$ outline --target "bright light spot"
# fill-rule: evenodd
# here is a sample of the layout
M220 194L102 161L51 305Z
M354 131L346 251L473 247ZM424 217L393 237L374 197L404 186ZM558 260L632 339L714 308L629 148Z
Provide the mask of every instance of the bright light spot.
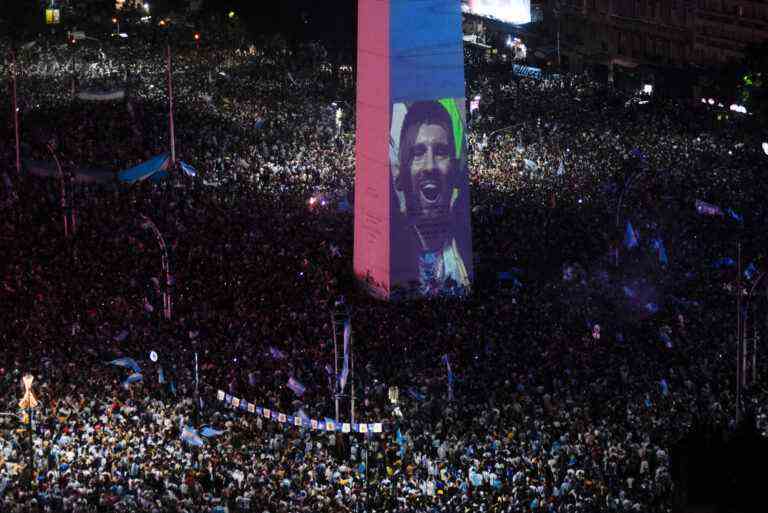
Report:
M236 13L233 11L229 11L228 16L231 19L235 17Z
M119 33L119 37L123 38L127 38L129 37L127 33Z
M649 84L645 84L643 87L643 93L650 95L653 91L653 85Z
M310 206L312 206L316 204L317 200L317 198L313 197L311 197L308 202Z
M507 1L503 2L495 1L486 1L478 2L470 2L467 6L468 10L475 15L495 18L505 22L516 24L523 24L531 22L531 1L519 1L513 2Z
M762 144L762 148L765 154L768 156L768 142L763 142Z
M747 114L747 110L745 106L740 105L736 104L732 104L729 108L730 110L738 113Z
M708 100L708 104L710 105L714 105L715 104L715 100L711 98Z
M151 12L150 11L150 4L148 3L144 3L143 6L144 11L147 13Z

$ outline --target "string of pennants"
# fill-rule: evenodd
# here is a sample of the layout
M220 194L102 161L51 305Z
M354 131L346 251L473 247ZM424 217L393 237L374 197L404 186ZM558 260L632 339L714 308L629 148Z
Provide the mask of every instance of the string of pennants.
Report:
M313 430L348 433L350 432L363 433L381 433L385 430L384 423L380 422L374 423L347 423L337 422L331 419L319 420L300 416L289 415L266 408L264 408L232 396L219 389L217 393L217 399L231 406L280 423L292 425L298 427L306 427Z

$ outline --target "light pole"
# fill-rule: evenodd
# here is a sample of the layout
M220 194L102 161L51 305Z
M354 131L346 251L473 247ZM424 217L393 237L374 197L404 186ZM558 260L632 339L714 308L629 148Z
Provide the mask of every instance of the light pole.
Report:
M173 107L174 103L173 96L172 71L172 60L170 44L168 44L166 50L167 79L169 119L169 134L170 140L171 160L169 170L175 169L176 163L175 140L174 116Z
M169 261L166 242L162 234L152 220L141 213L141 228L152 231L155 237L161 252L161 267L163 275L163 280L165 285L163 288L163 310L165 319L170 321L172 316L172 300L170 290L172 282L169 265Z
M67 212L66 190L65 177L59 160L55 152L52 144L48 144L48 149L52 156L56 164L58 172L60 184L60 205L62 210L64 230L65 239L69 237L69 226Z
M757 329L756 314L753 322L752 351L751 358L749 356L749 348L747 336L747 324L749 317L749 310L752 299L759 286L763 285L765 277L768 276L768 272L762 272L757 278L752 286L746 294L743 307L739 309L739 320L737 332L738 339L737 354L737 419L741 418L741 399L744 387L751 387L756 383L757 373L757 347L759 335ZM748 362L751 359L751 380L748 379ZM739 298L745 291L739 286L737 291Z
M19 403L19 407L27 412L28 422L29 451L28 456L29 479L28 484L31 490L34 477L34 453L33 440L32 417L32 410L37 406L38 402L32 391L32 385L34 378L31 374L27 374L22 379L22 383L24 387L25 391L24 395Z
M12 84L12 105L14 118L14 122L16 153L16 166L17 176L20 176L21 172L20 159L20 142L19 119L19 111L17 99L17 74L18 70L17 55L15 49L11 52L12 64L11 62L12 70L11 74Z

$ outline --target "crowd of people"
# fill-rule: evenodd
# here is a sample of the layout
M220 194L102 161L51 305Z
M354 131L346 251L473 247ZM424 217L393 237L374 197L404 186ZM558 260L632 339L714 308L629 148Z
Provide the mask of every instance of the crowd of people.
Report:
M58 181L16 173L12 120L0 126L0 172L4 174L0 223L0 401L4 412L18 414L22 375L32 372L39 405L32 414L33 435L12 415L0 417L0 506L1 511L286 512L519 512L673 511L682 489L672 481L671 448L698 424L733 431L736 408L733 333L736 291L753 284L764 264L765 181L759 180L765 157L744 127L748 121L716 112L704 105L657 99L642 103L581 76L518 80L475 73L467 94L483 98L468 122L475 284L469 297L383 303L361 291L352 272L353 216L348 207L354 191L354 85L349 68L328 64L317 47L262 43L240 47L173 48L176 153L198 170L194 178L176 169L161 183L77 185L71 193L78 223L73 235L63 235ZM20 56L19 94L24 160L47 160L53 147L67 172L86 166L119 172L169 149L165 46L154 41L105 42L67 67L72 56L43 36ZM332 308L342 297L352 311L357 419L386 424L384 433L339 434L276 423L217 401L218 390L273 410L319 419L335 416L327 365L333 367ZM173 319L162 316L160 250L141 224L141 213L150 216L167 240L172 276ZM767 429L763 354L757 353L756 379L743 406ZM106 103L77 100L76 90L124 88L127 98ZM222 433L193 444L184 434L206 425ZM141 379L128 379L129 369L108 363L127 356L141 367ZM702 216L693 208L696 199L719 205L724 215ZM734 269L739 242L744 263L756 271L739 280ZM449 355L454 377L450 396L443 355ZM396 405L389 399L391 386L401 391ZM286 386L292 377L304 390ZM334 114L342 107L341 128Z

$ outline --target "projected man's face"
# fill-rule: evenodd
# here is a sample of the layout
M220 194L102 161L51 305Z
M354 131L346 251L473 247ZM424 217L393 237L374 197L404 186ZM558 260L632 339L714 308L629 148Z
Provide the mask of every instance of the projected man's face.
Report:
M449 208L451 191L451 159L448 133L442 126L434 124L424 124L419 127L415 138L410 169L410 182L414 203L413 208L423 216L435 217L446 214Z

